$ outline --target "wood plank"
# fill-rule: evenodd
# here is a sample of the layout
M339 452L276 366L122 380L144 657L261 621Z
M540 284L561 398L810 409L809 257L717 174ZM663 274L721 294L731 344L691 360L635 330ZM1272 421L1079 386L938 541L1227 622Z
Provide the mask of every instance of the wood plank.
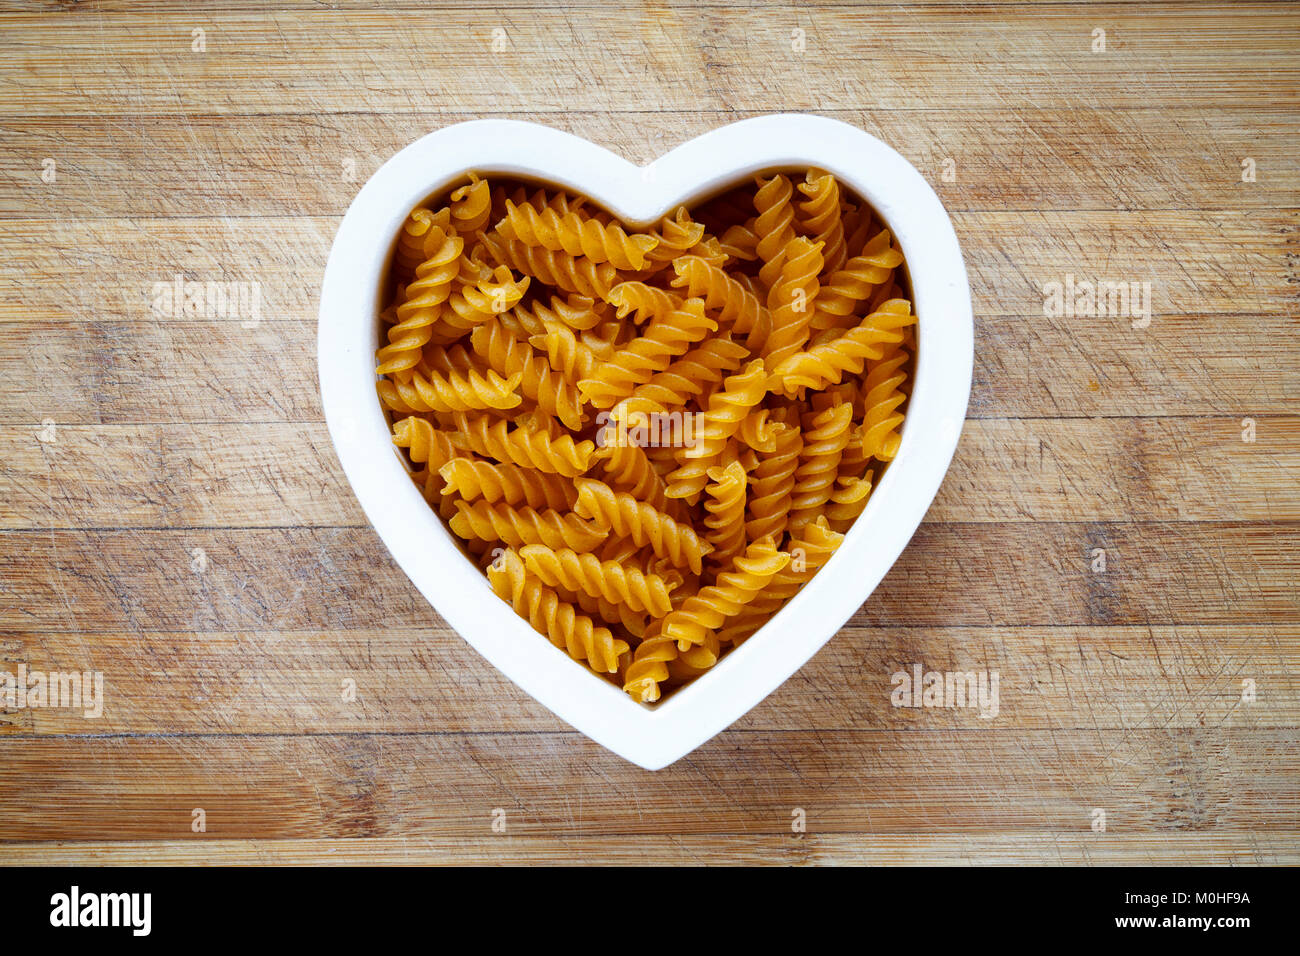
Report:
M321 422L322 416L315 367L315 318L258 323L252 330L232 321L0 322L0 403L0 422L31 434L48 418L60 424L217 423ZM1027 418L1094 416L1231 416L1234 420L1300 413L1300 338L1294 335L1294 317L1270 315L1160 317L1142 332L1079 320L977 318L974 382L969 415L973 418Z
M49 433L9 427L0 431L0 488L7 489L0 507L0 527L93 527L328 526L365 524L366 519L350 490L323 424L200 425L186 423L160 426L62 426ZM54 441L39 441L37 434L45 434Z
M1270 315L1225 317L1209 315L1157 316L1146 330L1132 330L1119 320L976 317L973 383L968 415L975 418L1081 416L1220 415L1247 417L1300 410L1300 340L1295 336L1296 318L1287 311Z
M1079 730L1107 734L1137 730L1223 728L1259 730L1293 728L1300 722L1300 627L1264 624L1221 627L846 628L772 696L736 723L736 730L829 733L869 727L901 733L992 729ZM103 674L102 714L88 719L85 708L0 709L0 734L20 735L421 733L435 723L442 733L553 732L568 728L481 659L444 625L433 627L321 632L14 634L0 641L0 670L17 675L20 662L30 671ZM997 716L982 718L977 708L898 708L891 703L894 675L916 665L939 672L996 671L999 675ZM1254 702L1243 702L1244 680L1253 680ZM355 681L355 698L344 696L346 680Z
M1024 210L1213 208L1268 210L1295 206L1300 188L1300 159L1293 147L1299 115L1293 110L1266 110L1252 105L1190 112L1157 108L1107 111L1085 108L956 110L831 108L819 104L815 112L859 126L890 144L921 170L952 212ZM479 114L450 109L412 114L349 113L263 116L252 122L218 114L133 117L129 124L113 117L31 117L7 124L0 145L0 168L15 171L0 181L0 218L132 218L146 208L152 217L342 216L360 186L386 159L423 134ZM762 114L742 109L726 116L690 111L637 113L631 124L626 111L565 112L546 115L545 123L616 149L630 160L644 164L686 140L727 122ZM57 182L43 185L41 159L55 159ZM1256 182L1243 184L1241 162L1246 156L1256 161ZM505 118L536 120L535 111L503 112ZM953 182L943 181L944 162L954 161ZM205 171L200 189L193 182L196 167ZM267 162L278 156L294 157L292 162Z
M49 418L61 424L161 422L197 424L203 422L323 422L315 358L316 322L314 318L280 322L261 322L248 329L237 321L48 322L0 323L0 378L7 386L0 390L0 421L38 424Z
M181 865L590 865L594 860L611 865L778 865L1013 866L1068 865L1121 866L1182 865L1193 866L1300 865L1300 833L1271 832L1258 834L1185 832L1149 834L1011 832L996 834L861 833L749 834L631 834L614 837L559 836L547 837L506 834L343 839L138 841L134 842L0 843L0 865L134 866L166 864Z
M966 424L954 462L926 519L930 521L1137 521L1300 520L1300 504L1294 490L1300 480L1300 419L1278 417L1255 422L1254 441L1246 442L1241 420L1234 418L1150 418L1003 420L972 420Z
M1300 409L1300 347L1293 332L1293 272L1274 268L1294 245L1296 212L1284 212L1260 231L1259 216L1241 213L1232 236L1243 268L1225 273L1220 250L1209 237L1221 228L1215 213L1163 214L1166 239L1148 231L1154 214L1130 214L1125 240L1117 239L1113 217L1090 213L1054 214L1027 231L1021 215L974 214L958 228L979 232L980 256L968 256L979 318L973 413L978 416L1197 414L1255 415ZM314 357L308 347L286 348L282 341L313 342L319 271L326 255L332 224L314 219L217 222L148 221L129 228L116 220L61 225L34 221L7 224L15 231L0 240L0 289L11 292L0 307L1 362L11 381L31 382L36 391L0 393L0 419L31 421L32 408L59 421L201 420L298 419L315 411ZM1108 249L1105 256L1147 254L1143 267L1125 266L1129 276L1176 275L1178 281L1153 285L1156 315L1147 329L1132 329L1130 319L1044 317L1042 284L1112 272L1098 254L1093 268L1075 259L1082 241ZM179 273L195 280L257 282L262 292L262 320L157 316L150 306L154 285ZM61 257L84 257L100 282L88 283L56 262ZM167 356L170 373L189 379L161 380L153 352ZM277 334L265 325L283 318L298 324Z
M965 253L975 309L979 315L1044 321L1080 334L1099 329L1141 344L1151 329L1133 329L1130 317L1052 317L1045 308L1044 284L1077 280L1149 283L1153 327L1175 316L1290 314L1295 310L1294 285L1300 281L1300 208L1274 211L988 212L954 214L953 220ZM179 320L225 318L242 326L253 320L241 313L202 315L168 312L154 285L173 283L178 274L188 281L258 283L260 293L259 321L316 317L320 280L337 224L333 218L8 220L0 230L0 323L22 322Z
M1300 620L1300 593L1296 591L1294 569L1300 541L1300 529L1293 524L1147 523L1097 523L1075 524L1036 522L1028 524L923 524L895 566L854 619L855 623L929 625L1133 624L1226 623L1258 620L1279 623ZM1106 551L1106 572L1092 572L1098 549Z
M534 8L440 9L424 12L296 11L273 15L210 12L205 16L206 52L191 52L194 14L169 10L87 17L5 13L0 19L10 50L0 81L0 114L11 116L164 113L401 112L425 110L430 100L469 103L481 113L525 109L541 114L563 110L575 85L585 87L593 109L616 109L643 102L674 110L728 111L734 108L799 111L815 108L828 97L887 108L926 106L976 108L1087 106L1110 110L1152 105L1191 110L1230 101L1258 101L1270 108L1299 105L1293 12L1285 3L1235 10L1232 18L1194 4L1094 9L1051 8L1029 13L1016 6L971 10L962 5L928 7L884 16L874 7L811 7L757 19L749 9L653 8L636 13L602 6L543 13ZM1102 20L1108 32L1107 52L1092 53L1092 31ZM508 50L492 54L492 28L508 31ZM806 50L792 50L791 30L806 30ZM846 70L843 65L870 62L871 71ZM764 83L752 80L757 63L765 65Z
M1294 492L1300 477L1300 417L1257 420L1254 442L1246 442L1237 418L974 420L967 424L955 461L927 520L946 522L1059 521L1300 520L1300 502ZM332 526L365 524L366 519L351 494L322 424L185 424L58 426L51 432L36 425L0 427L0 529Z
M325 264L338 224L337 219L300 217L287 219L222 217L190 219L60 220L9 220L0 225L0 254L7 260L0 271L0 291L7 293L0 322L112 321L117 322L218 319L250 332L266 320L315 318L319 308L319 292ZM162 289L173 287L178 275L185 281L256 284L258 298L245 312L216 300L209 314L188 314L171 306Z
M1299 803L1294 782L1300 760L1292 731L1209 729L1132 731L1103 736L1089 731L880 732L860 729L833 734L726 732L673 766L652 774L633 767L577 734L220 736L0 739L0 840L249 838L490 835L493 809L504 809L509 832L550 836L640 833L789 833L793 809L805 809L811 832L894 832L967 833L1090 831L1093 807L1106 808L1109 832L1148 833L1212 829L1217 833L1294 833ZM206 835L190 831L195 807L206 811Z
M854 618L854 624L884 627L1237 624L1242 623L1300 623L1294 568L1300 552L1300 525L1213 522L1087 523L1030 522L985 524L924 523L885 580ZM0 628L27 631L345 630L428 626L437 616L400 572L371 528L324 529L62 530L0 533ZM1092 572L1097 548L1106 551L1106 572Z

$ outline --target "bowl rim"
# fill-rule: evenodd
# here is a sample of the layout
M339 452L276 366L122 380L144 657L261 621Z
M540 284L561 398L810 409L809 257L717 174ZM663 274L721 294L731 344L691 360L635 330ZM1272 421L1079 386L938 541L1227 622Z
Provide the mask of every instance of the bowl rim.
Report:
M395 154L361 188L340 223L323 275L317 340L320 387L328 430L345 473L367 517L395 560L434 609L481 655L564 721L627 760L652 771L677 760L727 727L788 679L835 634L867 599L913 536L941 483L957 446L969 398L973 360L973 315L966 269L953 226L936 193L917 170L886 143L841 121L805 114L773 114L721 126L688 141L641 167L587 140L537 123L492 119L457 123L429 133ZM841 546L813 579L737 651L654 707L637 704L616 687L576 665L500 601L410 480L375 391L374 354L380 332L377 306L395 237L410 209L472 170L535 178L587 196L630 225L642 225L764 170L793 167L826 169L869 202L892 232L907 261L918 322L918 356L900 447ZM888 676L883 674L881 694L888 694Z

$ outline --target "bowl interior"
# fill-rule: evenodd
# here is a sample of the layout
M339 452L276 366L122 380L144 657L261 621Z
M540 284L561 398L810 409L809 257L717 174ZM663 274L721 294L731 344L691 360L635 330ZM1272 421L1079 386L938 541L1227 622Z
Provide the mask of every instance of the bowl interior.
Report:
M737 175L728 181L711 184L688 195L653 218L632 222L622 219L613 204L603 203L554 179L514 174L503 169L483 167L462 170L429 189L414 205L436 208L446 205L450 192L467 182L471 173L511 192L522 185L529 193L539 188L548 192L563 191L584 201L584 208L596 207L614 217L629 231L641 231L655 226L663 217L683 206L692 214L735 189L752 184L756 176L766 179L781 172L799 182L810 167L786 164ZM761 647L766 633L776 629L767 626L778 617L774 614L771 620L738 646L725 653L710 670L683 685L667 687L659 700L652 703L640 703L625 695L623 699L628 705L652 711L665 707L682 696L695 692L707 693L714 674L723 673L731 658L749 646ZM377 277L374 290L375 309L372 324L372 347L379 349L385 326L378 315L394 299L397 281L393 275L397 249L399 222L388 245L383 270ZM853 189L845 189L846 198L869 209L877 224L871 229L872 235L881 228L893 231L890 224L866 198ZM470 563L474 561L461 539L451 533L441 521L435 519L438 533ZM907 299L913 301L911 278L907 268L907 251L899 242L905 259L895 278ZM847 537L863 526L863 520L875 506L874 490L864 512L845 533ZM371 411L379 414L390 429L396 416L382 407L376 396ZM919 347L912 349L904 368L912 382L920 352ZM400 448L393 448L408 475L418 471ZM890 462L876 467L875 483L877 487L888 471ZM587 669L573 664L595 684L609 683ZM499 600L483 580L487 600ZM569 661L567 654L554 647L555 656L565 661ZM912 395L909 390L908 398L898 409L905 414ZM898 430L905 440L907 424L906 418ZM814 574L812 580L825 571L825 567ZM925 318L918 315L918 326Z

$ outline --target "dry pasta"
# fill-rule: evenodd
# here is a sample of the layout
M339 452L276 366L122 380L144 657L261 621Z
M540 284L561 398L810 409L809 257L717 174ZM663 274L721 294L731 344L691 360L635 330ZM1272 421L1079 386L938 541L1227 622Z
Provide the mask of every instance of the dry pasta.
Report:
M727 190L693 212L683 207L641 228L618 220L580 196L479 172L411 211L396 236L376 358L378 395L414 482L503 600L573 660L645 704L706 672L782 608L824 566L869 503L876 482L899 451L916 356L915 316L902 250L871 208L827 171L776 171Z

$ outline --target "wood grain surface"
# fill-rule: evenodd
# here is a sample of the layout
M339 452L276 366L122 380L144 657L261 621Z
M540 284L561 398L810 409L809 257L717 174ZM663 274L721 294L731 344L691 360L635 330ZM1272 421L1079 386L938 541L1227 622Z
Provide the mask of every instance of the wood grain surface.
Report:
M62 708L0 708L0 863L1300 863L1300 9L1292 4L742 2L521 4L310 2L0 2L0 667L104 673L103 716ZM811 111L850 122L889 142L921 170L950 209L968 263L976 312L975 391L953 468L913 543L848 626L796 676L729 730L661 773L642 772L574 732L490 668L447 627L397 569L351 495L323 425L315 367L315 319L323 265L339 219L362 182L394 151L434 127L481 116L538 119L643 161L724 122L773 111ZM1000 713L892 707L890 675L917 662L932 670L998 670ZM1151 283L1152 320L1045 315L1044 284L1067 278ZM151 289L174 278L257 283L263 296L258 321L156 314Z

